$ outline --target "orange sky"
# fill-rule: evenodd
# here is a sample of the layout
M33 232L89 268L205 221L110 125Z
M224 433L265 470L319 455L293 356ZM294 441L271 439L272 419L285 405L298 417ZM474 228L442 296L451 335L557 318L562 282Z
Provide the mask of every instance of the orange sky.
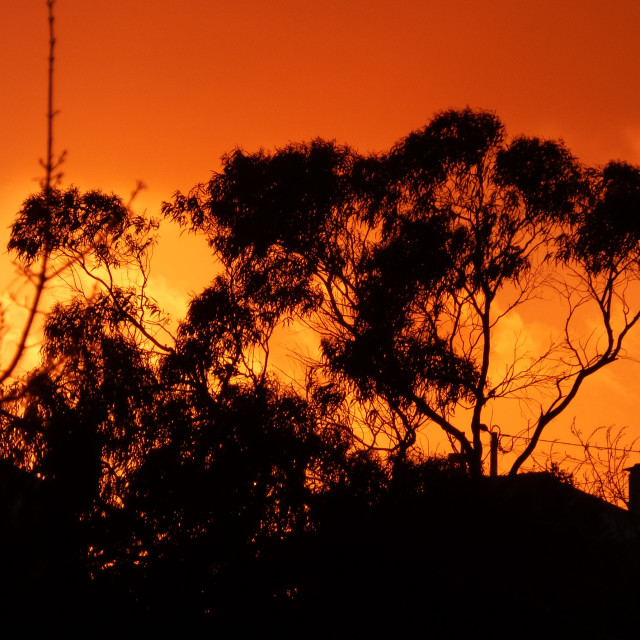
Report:
M562 138L582 161L599 164L613 158L640 163L640 3L635 0L276 0L57 0L56 146L68 150L64 183L116 192L127 197L140 178L149 186L136 203L156 215L162 200L205 179L219 166L219 156L237 146L252 150L320 136L350 144L362 151L383 150L413 129L423 126L437 110L468 106L495 110L511 132ZM3 152L0 157L0 207L3 228L7 228L25 195L36 190L45 143L47 27L45 0L22 0L3 5L0 39L3 96L0 107ZM157 288L165 292L167 305L201 288L211 276L210 263L202 243L164 227L153 270ZM577 411L586 428L604 423L628 424L640 435L640 417L636 417L636 367L617 365L596 385L591 385ZM7 261L0 283L9 281L12 270Z

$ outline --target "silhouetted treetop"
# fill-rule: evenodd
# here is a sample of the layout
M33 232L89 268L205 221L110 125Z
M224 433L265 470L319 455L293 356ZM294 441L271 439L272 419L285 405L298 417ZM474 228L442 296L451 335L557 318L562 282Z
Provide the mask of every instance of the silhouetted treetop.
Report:
M593 171L590 175L590 189L588 205L580 211L579 233L568 239L568 255L584 264L590 272L605 276L613 270L636 271L639 256L640 228L640 168L621 162L610 162L600 171Z
M564 222L574 214L576 206L587 194L588 185L580 165L562 143L534 138L518 137L506 148L500 150L497 159L497 180L506 187L512 186L512 196L521 199L525 206L527 215L535 219L549 218Z
M271 155L263 151L253 154L237 150L223 158L223 169L208 185L186 197L178 195L170 213L175 219L206 233L212 245L229 259L233 259L250 249L258 257L262 257L276 244L293 251L306 251L318 244L317 231L331 215L332 209L340 204L351 186L348 178L354 157L350 149L320 140L316 140L309 144L293 144Z
M90 252L99 263L105 263L115 267L121 266L121 255L134 249L140 252L140 242L151 242L146 236L157 224L131 212L119 196L105 194L96 190L81 193L77 188L71 187L65 190L53 189L30 196L24 203L12 228L8 248L17 258L30 264L45 252L77 255ZM115 251L116 247L122 251Z
M617 162L601 170L583 167L561 142L522 136L510 139L496 114L468 109L438 113L427 126L400 140L389 152L364 156L347 147L320 140L252 154L239 150L223 158L223 168L204 184L164 205L164 214L205 235L224 269L228 293L257 319L267 304L270 310L269 331L263 333L263 345L278 322L300 320L317 333L323 353L314 365L328 384L343 387L343 397L360 402L358 422L364 417L371 447L388 437L390 451L406 451L415 442L417 429L430 424L441 428L467 456L469 469L480 474L483 456L483 416L501 398L522 399L539 418L514 470L531 454L543 429L570 403L584 379L619 356L622 339L638 319L633 313L618 319L606 296L620 295L633 273L631 262L638 245L631 214L637 195L638 170ZM546 296L551 289L564 291L570 323L559 327L560 337L539 355L515 354L516 366L498 374L492 364L492 338L503 318L533 299ZM604 309L602 330L614 336L602 350L585 350L567 329L579 309L590 303ZM457 405L472 409L467 428L454 418ZM588 283L589 273L600 273L600 283Z

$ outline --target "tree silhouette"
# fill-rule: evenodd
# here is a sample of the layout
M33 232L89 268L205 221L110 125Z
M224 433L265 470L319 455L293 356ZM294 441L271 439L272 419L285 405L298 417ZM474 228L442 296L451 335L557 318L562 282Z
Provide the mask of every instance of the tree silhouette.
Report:
M155 371L152 365L154 350L170 350L155 337L163 325L158 308L146 293L149 255L156 223L136 215L119 197L96 190L82 193L74 187L61 189L63 154L56 158L53 142L53 86L55 57L54 0L47 0L49 37L47 153L41 164L46 172L39 192L26 198L11 229L8 249L35 289L17 345L0 375L0 497L3 582L1 609L5 622L31 620L36 630L67 621L71 628L78 628L110 603L100 603L91 581L111 558L128 552L119 547L122 500L130 475L153 445L147 428L154 409ZM28 374L16 376L30 339L36 332L36 320L47 300L46 292L54 282L69 285L57 298L63 299L45 314L41 365Z
M186 195L178 193L163 213L207 238L225 273L219 277L248 324L260 328L257 343L266 355L274 328L280 323L299 322L314 332L322 344L319 359L306 363L311 392L330 391L351 421L353 444L389 450L393 461L411 456L419 432L435 427L444 432L473 475L482 475L491 413L501 402L516 398L528 408L528 422L518 432L525 442L510 466L515 474L536 448L543 430L569 406L584 380L623 355L623 340L639 318L626 291L637 278L638 237L635 227L638 169L616 162L601 169L583 167L560 142L522 137L508 139L501 121L491 113L468 109L440 113L423 129L409 135L383 155L361 156L349 148L320 140L252 154L238 150L224 157L222 170ZM537 354L514 341L513 360L497 370L492 343L504 322L534 301L552 298L564 303L563 315L549 344ZM591 338L579 324L590 313L600 324ZM244 344L236 357L247 357Z
M511 468L514 476L533 452L544 429L569 406L585 379L624 354L622 343L639 318L627 293L638 277L640 170L620 162L597 168L582 167L561 143L525 137L509 139L495 114L471 110L443 112L384 154L366 156L322 139L272 152L232 152L211 180L164 206L164 213L207 238L218 261L211 284L195 297L173 333L147 290L150 254L158 222L135 214L117 195L60 187L52 147L53 110L50 91L47 175L41 192L26 199L12 227L8 249L36 281L36 298L16 356L0 376L0 527L3 619L34 619L45 628L73 619L84 635L126 628L148 635L205 626L208 632L277 630L285 635L334 630L374 634L420 629L443 635L454 618L459 632L477 632L480 616L498 600L514 622L524 617L541 628L584 629L585 614L599 634L636 607L637 542L625 520L625 547L600 521L602 505L583 503L562 473L485 479L486 416L496 404L514 397L528 404L536 418ZM493 365L493 343L504 319L550 293L565 302L559 333L540 354L530 354L515 344L513 361L502 370ZM277 330L287 324L303 327L319 342L319 357L301 357L305 375L291 384L270 363ZM46 287L55 277L69 286L44 319L40 367L11 383ZM420 455L419 435L434 427L443 431L466 463ZM572 582L521 580L546 561L562 566ZM581 320L595 310L601 329L583 338ZM53 0L49 0L50 34L50 90L53 67ZM605 595L598 593L612 566L618 581ZM520 559L496 570L496 554ZM384 598L384 616L374 606Z

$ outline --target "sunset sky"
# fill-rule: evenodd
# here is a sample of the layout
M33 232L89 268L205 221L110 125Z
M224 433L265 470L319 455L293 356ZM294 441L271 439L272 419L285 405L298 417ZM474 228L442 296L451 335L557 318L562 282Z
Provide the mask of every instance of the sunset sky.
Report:
M58 151L67 150L63 184L114 191L127 198L139 179L148 187L135 204L152 216L176 190L187 190L219 168L220 156L236 147L257 151L319 136L350 144L362 152L383 150L443 109L468 106L493 110L503 119L509 132L563 139L578 158L592 165L616 158L640 164L640 2L633 0L270 0L56 0L56 26L55 143ZM46 116L47 14L45 0L22 0L3 5L0 40L3 97L0 107L3 152L0 158L0 207L3 229L7 229L25 196L37 190L45 148ZM211 278L211 262L202 241L182 236L165 224L154 261L153 282L165 305L176 309ZM628 424L640 436L637 379L640 365L616 365L591 387L574 412L586 431L601 424ZM1 283L9 283L14 270L6 259ZM640 336L630 343L640 358Z

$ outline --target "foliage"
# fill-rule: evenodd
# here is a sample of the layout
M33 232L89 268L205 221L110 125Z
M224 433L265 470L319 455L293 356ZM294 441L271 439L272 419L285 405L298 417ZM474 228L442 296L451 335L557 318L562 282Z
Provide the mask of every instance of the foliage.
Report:
M9 249L28 271L38 265L42 287L58 276L70 286L45 316L41 366L4 389L0 404L0 513L6 515L0 537L21 552L9 572L23 593L49 592L60 567L72 567L74 573L50 609L80 593L99 615L175 624L183 631L186 619L219 627L248 626L246 608L273 627L280 620L305 621L320 608L346 616L378 599L381 586L395 585L389 606L404 611L428 603L433 617L455 615L462 596L477 616L491 604L481 593L481 575L520 613L529 601L557 610L558 589L548 596L520 579L522 570L533 571L550 549L590 590L596 582L572 564L594 550L608 561L604 534L595 534L592 512L578 514L590 536L574 544L576 524L562 516L572 477L553 463L541 482L525 476L520 486L504 478L483 478L488 417L497 404L516 398L536 417L510 469L514 476L533 452L543 431L568 407L586 378L623 355L623 341L639 319L625 293L637 277L639 234L633 213L640 202L640 170L617 162L598 169L581 166L560 142L521 137L509 139L495 114L469 110L444 112L383 154L363 156L348 147L321 140L251 154L238 150L223 158L223 168L206 183L164 205L164 214L206 237L218 262L212 282L194 298L173 333L146 290L156 222L137 215L115 195L49 186L25 201L14 224ZM565 300L561 331L540 354L514 349L514 360L502 369L494 364L496 337L505 319L550 294ZM319 343L318 358L299 358L305 373L291 384L271 366L271 354L283 325L304 329ZM523 541L537 553L534 563L507 569L513 593L498 584L494 565L477 549L488 541L515 555ZM40 535L24 538L52 559L32 586L19 567L31 567L22 533L55 528L59 553ZM420 437L436 429L444 433L458 456L429 457L422 452ZM589 340L581 333L581 319L595 310L601 326ZM455 553L417 553L418 542L427 550L452 548ZM378 630L378 619L352 624Z
M53 189L30 196L24 203L12 228L8 249L29 265L45 251L59 253L65 257L89 255L96 260L97 266L108 265L120 268L125 259L129 260L147 246L150 241L146 240L146 245L141 245L138 237L147 232L153 225L140 216L132 216L130 210L117 195L108 196L98 191L91 191L81 194L77 188L73 187L66 190Z
M204 234L225 272L217 281L238 304L247 323L263 322L259 341L265 354L276 324L298 322L308 327L321 340L320 358L306 364L316 387L333 388L349 409L351 434L363 429L362 444L405 456L416 443L418 431L439 428L466 457L468 468L476 476L483 472L485 422L498 403L512 399L521 400L534 420L522 428L526 443L510 466L514 474L530 456L544 430L568 407L585 379L622 355L622 342L639 317L630 307L625 292L637 276L638 239L633 224L639 170L616 162L597 170L581 166L561 142L521 137L509 140L499 119L489 112L468 110L440 112L426 128L408 135L387 153L363 157L351 149L321 140L288 146L273 153L236 151L224 157L221 171L186 195L178 193L163 213L195 232ZM494 340L504 322L532 301L560 295L566 311L549 346L535 355L515 345L514 361L499 371L494 363ZM587 309L600 318L599 339L583 340L578 325ZM461 423L460 409L470 417Z

